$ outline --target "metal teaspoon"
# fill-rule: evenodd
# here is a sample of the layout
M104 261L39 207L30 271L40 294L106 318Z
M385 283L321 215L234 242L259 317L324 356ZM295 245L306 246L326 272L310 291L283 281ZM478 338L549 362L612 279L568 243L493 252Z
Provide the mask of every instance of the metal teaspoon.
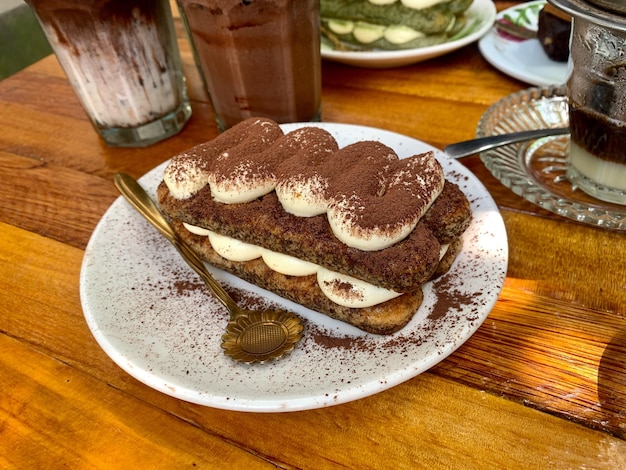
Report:
M263 362L279 358L291 351L302 336L303 326L299 317L292 313L278 309L248 310L240 308L218 282L213 278L200 258L174 231L155 203L135 179L124 173L117 173L114 178L115 185L128 202L156 228L167 240L171 242L190 267L196 271L216 297L230 311L230 320L222 337L222 347L225 353L234 360L249 363Z
M561 127L559 128L550 128L517 132L497 135L473 139L452 144L445 147L444 151L448 156L458 159L488 150L502 146L524 141L536 139L543 137L569 134L569 127Z

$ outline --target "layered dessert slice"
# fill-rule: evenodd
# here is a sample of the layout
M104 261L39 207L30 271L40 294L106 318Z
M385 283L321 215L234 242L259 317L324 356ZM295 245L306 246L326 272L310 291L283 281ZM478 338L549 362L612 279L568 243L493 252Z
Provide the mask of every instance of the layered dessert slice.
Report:
M157 191L159 203L181 237L208 262L286 298L372 333L387 334L400 330L412 317L422 302L422 285L447 270L462 247L461 236L471 220L470 204L457 186L446 180L440 165L430 152L401 160L392 149L378 142L361 141L340 149L332 135L312 125L285 134L275 122L261 118L250 118L209 142L174 157L166 169Z

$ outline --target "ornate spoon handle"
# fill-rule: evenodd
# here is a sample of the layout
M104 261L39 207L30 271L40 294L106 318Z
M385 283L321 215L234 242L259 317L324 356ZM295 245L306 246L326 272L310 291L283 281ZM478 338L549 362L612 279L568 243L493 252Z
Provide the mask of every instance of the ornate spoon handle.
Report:
M204 280L215 296L229 311L232 319L242 311L222 287L210 274L202 261L193 250L186 245L175 233L170 224L165 218L156 204L139 184L129 175L122 173L117 173L114 178L116 186L120 192L136 210L140 213L166 238L173 244L182 257L197 274Z

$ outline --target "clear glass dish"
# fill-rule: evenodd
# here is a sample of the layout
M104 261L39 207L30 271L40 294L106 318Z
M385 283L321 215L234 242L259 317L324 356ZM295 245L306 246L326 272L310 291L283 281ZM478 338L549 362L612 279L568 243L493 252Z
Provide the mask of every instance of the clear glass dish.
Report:
M503 184L518 195L540 207L564 217L583 223L616 230L626 230L626 206L605 202L595 199L579 190L569 182L565 175L567 161L569 150L569 136L555 136L511 145L481 153L481 160L493 175ZM478 123L477 136L482 137L518 131L538 129L548 127L560 127L569 125L567 100L564 86L532 87L507 96L490 107L483 115Z

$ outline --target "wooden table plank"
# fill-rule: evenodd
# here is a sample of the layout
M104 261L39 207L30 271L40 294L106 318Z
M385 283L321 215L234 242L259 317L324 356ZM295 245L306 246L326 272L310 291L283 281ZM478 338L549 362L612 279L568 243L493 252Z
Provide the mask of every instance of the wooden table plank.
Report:
M38 159L26 157L20 157L0 151L0 180L11 183L0 185L0 219L11 220L14 225L71 245L84 249L97 223L106 209L119 194L110 179L106 179L62 166L47 163Z
M4 113L11 118L11 127L4 126L0 128L0 148L4 151L27 157L34 157L47 163L54 163L101 176L109 176L120 169L133 169L145 173L159 163L184 150L217 136L217 129L212 121L212 113L207 102L193 102L193 116L176 139L168 139L147 148L108 148L96 133L66 80L62 90L53 88L52 99L48 94L45 76L35 71L41 69L46 70L50 62L57 64L53 55L11 78L0 82L0 102Z
M531 216L502 211L509 239L509 263L507 276L511 278L533 280L533 292L570 304L574 308L580 306L611 315L626 329L626 263L620 262L620 258L626 251L626 234L575 223L564 223L563 219L547 220Z
M122 461L125 468L151 468L208 467L219 466L226 460L237 468L276 468L269 462L196 427L150 404L134 398L99 380L17 339L0 334L0 374L4 391L11 391L0 403L0 419L6 432L1 432L0 449L0 462L15 468L55 468L118 468ZM67 336L64 341L72 341L73 337Z
M478 332L458 351L434 369L434 373L461 381L481 390L486 390L565 417L585 416L585 424L623 437L625 421L623 411L626 407L626 378L615 364L617 357L626 358L626 343L618 344L614 340L624 326L624 320L617 316L608 316L582 307L572 308L568 303L524 292L523 284L510 279L493 311ZM68 278L67 267L63 273L45 271L62 265L62 260L48 261L46 267L37 271L41 277L27 283L17 282L9 288L13 292L4 321L9 323L0 329L25 335L25 339L43 347L50 347L67 361L78 363L86 358L72 356L75 345L69 345L55 334L55 322L80 328L72 335L85 341L78 351L89 349L90 339L80 313L80 305L76 290L82 252L77 251L73 276ZM20 286L44 286L48 279L59 279L58 286L70 289L66 292L49 292L42 287L37 294L66 299L69 303L60 310L47 312L44 316L39 312L25 310L29 304L26 299L33 295L29 287L20 294ZM13 266L27 266L29 260L16 258L17 253L27 253L45 260L47 251L57 253L62 247L37 253L40 240L31 246L17 252L6 263L7 272ZM12 238L13 229L2 236L8 254L10 247L22 245L24 241ZM607 383L611 385L611 396L599 401L598 396ZM94 371L108 361L98 354L98 365L92 365ZM50 331L38 325L42 319L47 319L43 324L50 325ZM596 379L601 373L605 384L600 384ZM46 299L41 298L35 305L47 304ZM613 344L610 350L603 349L603 344ZM29 318L37 319L37 323L24 322ZM32 331L45 336L33 338ZM611 354L611 360L603 359L606 354Z
M523 290L523 284L509 279L494 309L478 332L454 354L433 369L434 373L470 384L474 387L500 394L529 406L626 438L626 377L623 366L626 362L625 321L580 306L572 308L569 303L540 296Z
M135 398L72 367L13 339L0 336L0 372L5 386L12 387L11 399L3 402L0 417L13 430L0 441L0 453L8 463L20 468L60 464L93 468L110 468L120 461L127 468L173 468L177 466L217 466L226 461L238 468L271 468L267 462L286 468L331 468L350 466L353 461L375 462L382 448L392 468L441 467L544 468L556 460L564 468L584 467L593 462L593 468L619 468L625 461L626 443L573 424L452 383L444 383L428 374L411 383L400 385L396 394L379 395L350 404L347 410L334 409L286 414L254 415L208 409L170 399L171 412L160 402L156 407L142 396ZM300 429L303 420L316 422L324 432ZM494 431L503 425L511 431L504 434ZM34 421L41 424L41 428L33 428ZM281 462L281 458L289 460L290 466ZM437 446L438 452L426 450ZM358 468L381 468L364 465ZM361 415L369 416L364 423Z
M224 411L187 403L145 386L117 367L96 343L83 318L78 287L83 250L103 212L117 196L111 176L120 169L138 177L177 152L214 137L218 132L180 23L176 24L194 115L178 136L144 149L115 149L104 146L92 129L53 55L0 83L0 359L0 384L5 392L0 399L0 467L33 468L45 466L105 467L122 461L130 467L235 466L295 468L626 468L626 275L624 235L566 220L518 197L492 177L476 155L462 161L488 188L501 210L509 236L510 262L506 283L497 304L483 325L460 349L431 370L385 392L340 406L302 412L261 414ZM323 116L325 120L375 126L409 135L439 147L473 136L479 116L496 100L528 86L495 70L480 56L476 44L421 64L386 70L362 69L325 61L323 65ZM517 3L496 1L499 10Z

